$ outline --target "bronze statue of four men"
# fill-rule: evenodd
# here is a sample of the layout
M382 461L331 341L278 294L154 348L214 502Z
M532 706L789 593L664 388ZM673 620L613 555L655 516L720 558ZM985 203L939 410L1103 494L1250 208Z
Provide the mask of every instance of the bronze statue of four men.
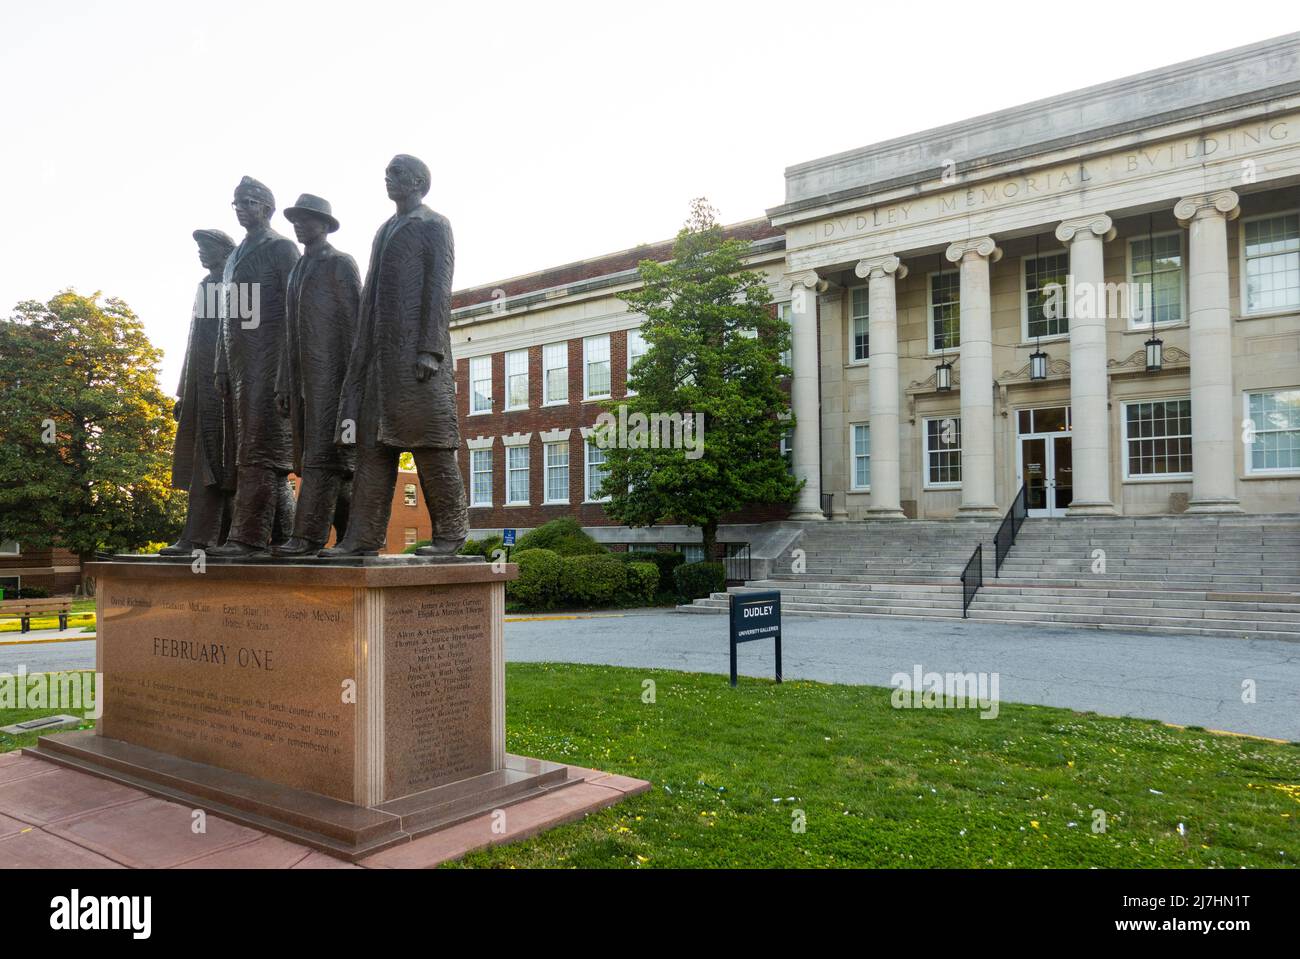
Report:
M332 247L326 238L340 227L327 200L305 193L285 214L305 252L269 227L276 201L267 186L245 176L236 189L233 206L246 235L238 245L220 230L195 230L202 265L208 272L197 293L179 394L172 484L189 491L189 511L181 539L161 553L188 557L199 549L214 557L343 557L371 555L383 549L401 452L412 452L432 521L432 543L415 551L425 557L455 556L468 535L466 496L456 459L459 437L449 329L454 250L450 222L422 203L432 184L429 168L415 156L397 155L385 170L386 189L397 211L376 233L364 287L354 259ZM296 504L288 474L300 479ZM337 545L324 550L332 525Z

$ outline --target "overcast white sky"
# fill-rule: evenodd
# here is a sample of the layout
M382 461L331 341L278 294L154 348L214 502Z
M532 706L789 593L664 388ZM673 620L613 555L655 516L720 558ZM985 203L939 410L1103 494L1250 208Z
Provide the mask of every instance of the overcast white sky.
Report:
M439 3L396 0L112 3L2 0L0 21L0 316L22 299L46 300L62 288L120 296L141 316L153 341L164 349L163 387L176 389L199 265L190 233L201 226L241 235L229 202L242 174L269 184L282 211L303 191L328 197L343 227L332 240L365 267L370 238L392 210L383 190L383 168L395 152L419 155L434 172L428 204L451 219L457 243L456 285L459 289L672 236L694 196L709 196L727 223L759 216L782 201L787 165L1300 29L1294 1L1241 4L1112 2L767 2ZM290 237L293 230L277 211L274 227Z

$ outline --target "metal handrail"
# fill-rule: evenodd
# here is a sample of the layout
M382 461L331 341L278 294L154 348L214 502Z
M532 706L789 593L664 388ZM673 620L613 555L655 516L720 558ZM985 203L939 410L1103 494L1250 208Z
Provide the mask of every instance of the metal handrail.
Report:
M994 537L995 555L995 577L999 576L1001 567L1016 539L1019 531L1027 516L1026 487L1022 484L1001 523Z
M982 566L982 544L977 544L961 575L961 581L963 588L963 595L962 618L968 618L967 611L978 589L983 585Z
M728 551L724 557L725 577L728 582L746 582L752 579L752 560L749 542L743 543L728 543L724 545Z
M823 493L820 497L820 502L821 510L825 519L830 520L833 512L833 494L829 493Z

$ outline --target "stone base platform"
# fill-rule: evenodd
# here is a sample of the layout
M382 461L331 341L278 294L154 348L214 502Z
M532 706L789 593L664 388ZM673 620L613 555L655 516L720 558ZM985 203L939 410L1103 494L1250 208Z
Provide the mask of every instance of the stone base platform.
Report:
M175 757L166 757L173 767L149 771L135 764L149 758L133 747L82 732L43 738L35 749L0 755L0 868L419 868L435 866L481 848L524 839L649 789L646 781L508 755L503 775L475 790L457 782L459 794L414 796L367 810L295 790L269 789L264 781L237 782L223 769L208 775ZM196 808L210 813L201 831L195 831ZM350 834L364 837L349 850L342 837ZM294 823L285 819L294 802L299 803Z

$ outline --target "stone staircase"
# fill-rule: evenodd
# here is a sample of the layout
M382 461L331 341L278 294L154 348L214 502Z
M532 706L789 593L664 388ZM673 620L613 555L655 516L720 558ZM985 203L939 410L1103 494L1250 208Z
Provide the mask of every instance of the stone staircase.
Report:
M803 533L777 560L769 577L729 589L729 593L761 589L781 589L784 612L833 616L885 615L930 618L961 618L962 591L959 578L977 543L984 545L985 567L991 574L992 538L998 522L984 520L914 521L873 520L864 522L807 524ZM715 593L710 597L677 609L684 612L715 613L727 611L727 593Z
M729 590L781 589L786 612L830 616L961 617L960 573L976 543L984 543L984 583L969 610L970 619L989 622L1119 629L1134 631L1300 640L1300 516L1184 516L1028 519L996 579L991 539L998 524L981 521L881 522L812 524L774 568L787 571ZM724 592L681 609L693 612L724 612L728 601ZM802 574L791 570L795 549L805 550L807 568Z

